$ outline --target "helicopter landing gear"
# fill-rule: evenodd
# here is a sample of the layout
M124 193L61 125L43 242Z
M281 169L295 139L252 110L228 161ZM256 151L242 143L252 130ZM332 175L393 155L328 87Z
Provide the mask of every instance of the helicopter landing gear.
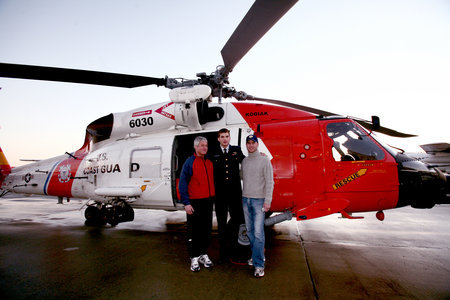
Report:
M93 205L88 205L86 209L84 214L86 219L85 224L87 226L101 226L106 224L106 220L103 216L102 208L97 206L101 206L103 205L91 204Z
M88 205L85 211L85 217L86 219L85 224L88 226L102 226L108 223L113 226L115 226L119 223L126 222L134 220L134 210L127 202L122 199L115 199L111 201L106 203L96 202Z

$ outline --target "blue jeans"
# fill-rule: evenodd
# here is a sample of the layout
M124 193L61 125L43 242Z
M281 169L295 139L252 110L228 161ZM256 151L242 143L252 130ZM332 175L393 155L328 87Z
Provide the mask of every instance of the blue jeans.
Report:
M243 197L243 208L246 226L247 228L247 235L250 241L252 253L252 258L254 267L264 268L264 250L265 240L264 227L265 213L263 210L264 198L251 198Z

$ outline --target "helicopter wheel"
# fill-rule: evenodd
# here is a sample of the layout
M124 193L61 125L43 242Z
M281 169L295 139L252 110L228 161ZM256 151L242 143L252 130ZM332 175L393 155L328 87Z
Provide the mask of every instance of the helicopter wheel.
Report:
M124 216L126 221L133 221L134 219L134 211L132 207L128 204L127 203L124 209Z
M106 222L110 224L112 227L116 226L119 222L120 215L119 214L119 210L117 207L113 206L109 208L108 207L107 213Z
M103 216L102 211L95 206L88 206L86 209L84 214L86 219L85 224L85 225L90 226L98 226L105 225L106 223Z
M122 201L117 204L109 208L108 211L106 221L112 226L116 226L118 223L132 221L134 220L134 211L132 207L127 203Z

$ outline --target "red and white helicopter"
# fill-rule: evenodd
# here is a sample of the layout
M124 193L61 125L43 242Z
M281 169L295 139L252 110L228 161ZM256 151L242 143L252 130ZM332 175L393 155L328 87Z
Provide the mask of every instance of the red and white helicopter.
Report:
M89 199L85 213L86 220L93 223L109 223L113 225L135 219L133 208L146 208L170 210L178 210L183 207L178 203L177 184L183 162L192 152L192 142L196 136L201 135L207 138L211 147L217 144L216 134L219 129L225 127L231 130L231 143L244 146L246 136L254 132L260 139L260 147L271 159L274 170L275 186L271 211L280 213L268 219L267 225L293 218L306 220L336 213L348 218L354 218L351 213L375 211L380 220L384 218L383 210L410 205L415 208L431 208L436 204L449 203L449 176L438 169L403 153L397 153L375 139L372 130L399 137L411 136L380 126L377 116L370 121L339 116L330 112L281 101L250 96L229 86L228 76L239 61L257 42L298 0L273 1L257 0L242 21L221 51L224 63L211 74L199 73L197 79L187 80L138 76L80 70L0 63L0 77L57 81L131 88L147 85L163 86L170 89L170 101L107 115L87 125L84 143L77 151L15 168L10 167L2 151L0 151L0 180L2 195L8 192ZM240 101L226 102L221 100L230 96ZM247 104L242 100L255 100Z

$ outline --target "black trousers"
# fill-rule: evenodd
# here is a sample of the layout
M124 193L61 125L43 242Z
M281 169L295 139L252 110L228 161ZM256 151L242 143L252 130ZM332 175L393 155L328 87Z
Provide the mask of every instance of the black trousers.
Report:
M213 208L214 198L205 198L203 199L190 199L191 205L193 206L194 212L192 215L187 214L187 235L188 241L187 246L189 255L191 258L206 254L210 243L211 232L212 228L212 214Z
M240 224L245 224L245 221L243 213L242 200L242 193L240 185L239 186L233 185L223 185L219 186L216 186L216 194L215 209L218 226L220 253L221 258L224 259L229 255L233 256L235 251L238 247L237 241ZM228 223L228 212L230 215L230 220Z

